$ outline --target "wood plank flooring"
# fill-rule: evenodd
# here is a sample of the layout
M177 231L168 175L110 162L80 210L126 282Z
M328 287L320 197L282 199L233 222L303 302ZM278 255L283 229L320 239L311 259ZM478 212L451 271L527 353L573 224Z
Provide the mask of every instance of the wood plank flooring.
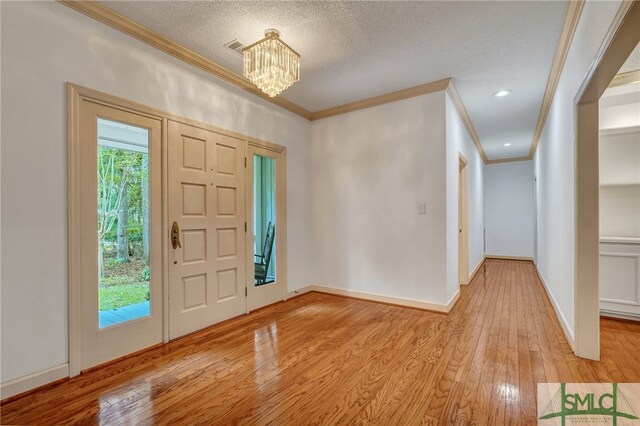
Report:
M602 319L602 361L596 362L574 357L531 262L488 260L470 285L462 288L459 302L449 315L439 314L316 293L310 293L227 322L75 378L54 387L1 406L1 424L169 424L173 425L216 424L387 424L536 424L536 382L640 382L640 324Z

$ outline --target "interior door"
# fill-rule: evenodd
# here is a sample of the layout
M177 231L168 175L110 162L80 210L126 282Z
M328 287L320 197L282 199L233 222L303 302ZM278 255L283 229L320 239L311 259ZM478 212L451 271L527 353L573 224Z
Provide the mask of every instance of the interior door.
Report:
M169 274L169 335L172 339L244 313L246 309L245 270L245 212L244 177L246 142L242 140L170 120L168 126L168 170L169 190L168 197L171 240Z
M79 108L79 143L77 149L79 174L71 178L72 184L78 186L80 197L79 234L80 318L80 370L86 369L162 342L162 307L161 162L162 121L156 119L85 100L81 101Z

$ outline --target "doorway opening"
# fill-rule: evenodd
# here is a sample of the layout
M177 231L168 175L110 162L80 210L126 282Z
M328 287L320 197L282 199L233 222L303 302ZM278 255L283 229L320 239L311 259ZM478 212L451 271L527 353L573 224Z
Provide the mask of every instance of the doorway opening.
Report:
M599 100L599 205L600 251L599 292L601 316L605 316L640 321L640 106L640 45L636 49L638 53L631 56L617 75L622 76L632 76L635 72L637 81L629 81L625 79L615 79Z
M600 230L600 169L599 150L600 146L599 109L600 99L640 41L640 34L637 30L640 26L640 2L624 2L620 8L606 42L598 53L596 62L585 79L575 99L576 105L576 167L575 266L575 322L574 351L578 356L596 360L600 359Z

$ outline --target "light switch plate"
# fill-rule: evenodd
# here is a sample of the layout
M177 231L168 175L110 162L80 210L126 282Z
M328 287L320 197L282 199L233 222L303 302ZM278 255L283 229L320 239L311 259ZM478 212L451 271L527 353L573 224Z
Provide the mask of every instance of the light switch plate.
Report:
M426 214L426 205L425 203L421 203L419 204L418 205L418 214L422 215Z

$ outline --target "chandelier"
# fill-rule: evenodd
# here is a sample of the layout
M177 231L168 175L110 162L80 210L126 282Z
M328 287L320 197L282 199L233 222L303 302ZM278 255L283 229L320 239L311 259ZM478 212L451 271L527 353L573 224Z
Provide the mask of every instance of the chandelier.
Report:
M262 91L272 97L277 95L299 80L300 55L293 50L279 38L279 32L274 29L267 29L265 33L265 38L243 49L244 75Z

